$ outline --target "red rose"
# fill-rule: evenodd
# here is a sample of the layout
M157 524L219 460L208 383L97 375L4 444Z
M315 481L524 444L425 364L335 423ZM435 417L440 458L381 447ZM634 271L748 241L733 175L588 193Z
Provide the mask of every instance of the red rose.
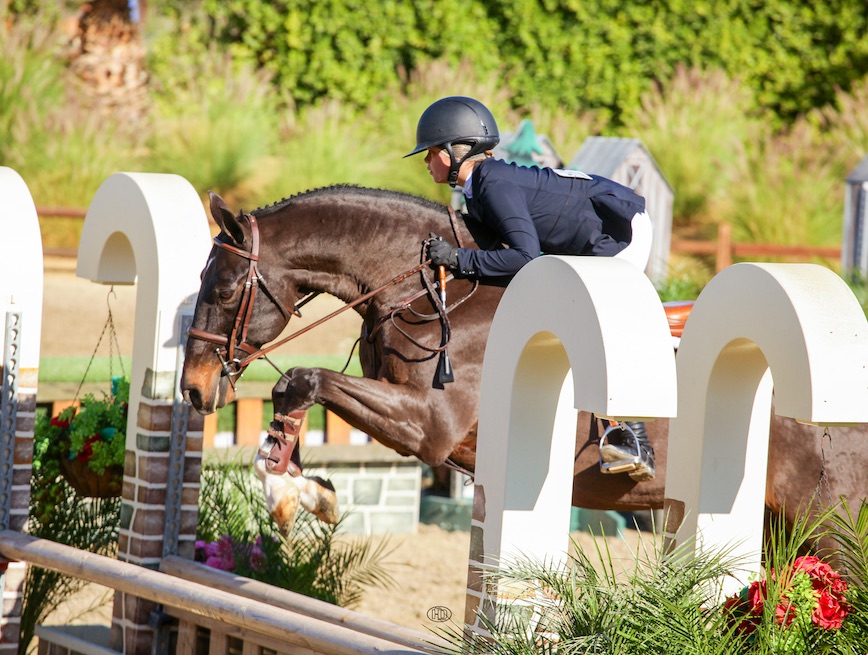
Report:
M750 584L748 590L747 597L750 608L750 613L756 615L760 615L763 613L764 603L766 596L766 584L764 580L760 581L755 581Z
M52 417L49 423L53 426L63 429L67 428L70 424L70 421L66 420L63 420L58 417Z
M790 625L795 617L795 608L788 599L785 599L776 606L775 615L776 623L785 627Z
M819 581L824 585L829 584L833 579L840 578L839 574L834 571L831 566L822 560L815 556L803 556L796 559L794 563L794 570L797 571L801 570L808 574L814 581Z
M827 591L823 591L818 598L817 607L813 613L811 618L814 625L827 630L838 629L842 627L844 618L848 615L849 611L845 603L840 603L836 597Z

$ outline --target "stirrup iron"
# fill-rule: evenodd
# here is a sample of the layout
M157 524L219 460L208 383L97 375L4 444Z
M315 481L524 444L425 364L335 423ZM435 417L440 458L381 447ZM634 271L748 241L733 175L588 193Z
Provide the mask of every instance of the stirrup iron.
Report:
M636 455L616 462L604 462L601 453L599 461L601 473L608 474L631 473L639 469L642 463L642 448L638 437L635 431L624 421L617 423L610 422L600 439L599 445L600 451L608 442L608 435L615 430L620 430L629 434L632 438L636 448Z

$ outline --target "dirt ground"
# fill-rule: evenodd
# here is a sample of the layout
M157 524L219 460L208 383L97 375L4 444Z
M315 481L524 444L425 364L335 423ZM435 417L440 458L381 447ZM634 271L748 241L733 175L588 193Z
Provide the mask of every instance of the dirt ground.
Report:
M396 584L390 589L372 588L367 592L357 610L407 627L426 631L437 626L425 616L430 608L440 606L449 608L457 621L463 618L468 556L469 532L449 532L435 526L421 525L418 534L386 536L388 544L394 548L387 560ZM131 353L134 321L135 286L117 286L109 299L109 288L75 277L73 260L58 259L46 261L45 280L44 317L63 316L64 321L44 320L41 352L43 357L77 355L88 356L92 353L107 315L106 301L110 301L121 350L125 354ZM347 312L290 344L281 351L287 354L327 354L348 352L358 333L360 320L351 312ZM92 585L49 617L48 624L110 624L112 595L106 588ZM330 298L321 298L307 306L303 320L293 319L292 326L302 326L340 307L340 302ZM613 537L608 539L613 557L630 559L638 538L638 532L627 530L623 538ZM585 550L593 548L592 539L588 534L576 533L574 537Z

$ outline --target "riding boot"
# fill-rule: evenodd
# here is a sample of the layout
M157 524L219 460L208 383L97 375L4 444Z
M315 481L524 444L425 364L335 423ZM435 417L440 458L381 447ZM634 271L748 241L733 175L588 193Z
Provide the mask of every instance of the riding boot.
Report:
M612 473L627 472L635 481L644 481L654 479L656 474L654 462L654 450L649 441L644 422L638 421L625 421L626 430L617 426L609 429L601 441L600 454L601 462L607 465L603 472Z

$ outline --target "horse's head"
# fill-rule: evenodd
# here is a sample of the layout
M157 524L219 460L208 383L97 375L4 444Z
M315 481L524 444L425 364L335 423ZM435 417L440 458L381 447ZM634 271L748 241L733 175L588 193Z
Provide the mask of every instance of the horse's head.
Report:
M208 414L234 400L235 381L250 362L254 360L263 344L277 337L288 322L290 315L283 301L288 299L290 308L299 294L295 285L281 285L280 298L266 287L259 268L265 259L260 252L260 234L257 219L251 215L234 215L218 195L209 192L211 214L222 232L216 237L201 277L202 282L187 343L181 387L187 399L197 411Z

